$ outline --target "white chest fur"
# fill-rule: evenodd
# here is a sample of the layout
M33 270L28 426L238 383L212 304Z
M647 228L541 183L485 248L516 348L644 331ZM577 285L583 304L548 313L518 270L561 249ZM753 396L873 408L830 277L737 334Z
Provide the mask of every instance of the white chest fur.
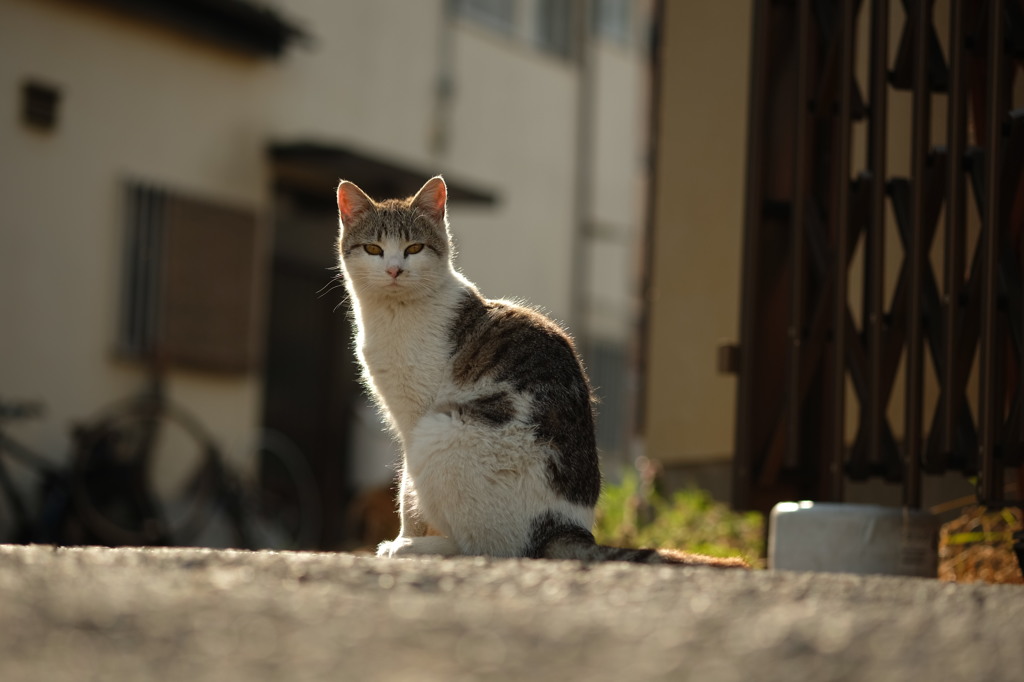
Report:
M358 346L360 355L369 373L369 382L389 413L391 420L404 442L414 426L435 401L449 373L450 351L449 331L452 308L444 296L437 300L373 308L360 305Z

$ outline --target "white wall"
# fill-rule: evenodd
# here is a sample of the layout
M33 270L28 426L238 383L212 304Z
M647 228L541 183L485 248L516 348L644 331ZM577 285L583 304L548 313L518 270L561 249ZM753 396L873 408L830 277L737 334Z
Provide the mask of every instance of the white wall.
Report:
M372 0L289 0L277 3L284 16L312 34L310 43L289 48L265 83L262 106L267 107L271 124L265 133L276 139L308 138L354 146L369 153L385 153L408 164L428 162L430 116L438 49L437 38L442 16L442 0Z
M453 208L452 222L459 252L458 266L489 296L523 298L563 320L570 314L570 266L574 215L573 206L577 82L574 68L562 60L544 55L529 47L459 20L455 36L455 98L451 120L452 147L441 163L498 190L501 204L495 209Z
M625 47L605 41L596 41L593 52L595 78L593 98L593 163L590 172L590 208L588 219L591 228L590 251L587 256L590 299L586 319L591 336L624 345L631 341L637 309L639 267L638 252L645 215L646 185L646 151L648 139L648 67L640 46Z

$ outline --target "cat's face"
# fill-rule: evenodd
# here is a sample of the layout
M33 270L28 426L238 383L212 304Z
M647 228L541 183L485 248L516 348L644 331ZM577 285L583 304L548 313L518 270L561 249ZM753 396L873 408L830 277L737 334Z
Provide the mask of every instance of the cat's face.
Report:
M446 220L446 188L442 179L438 177L427 182L415 196L404 200L373 201L353 183L343 181L338 188L339 217L340 221L339 252L341 266L350 285L358 296L411 300L432 294L449 268L450 246Z

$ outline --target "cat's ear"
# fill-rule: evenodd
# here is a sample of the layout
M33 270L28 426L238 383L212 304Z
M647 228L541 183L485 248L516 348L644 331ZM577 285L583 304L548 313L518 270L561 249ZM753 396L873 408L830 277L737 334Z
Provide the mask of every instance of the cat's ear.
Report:
M339 216L343 227L350 225L362 214L371 208L374 202L357 186L351 182L342 180L338 186L337 193Z
M441 176L436 176L425 183L412 200L412 207L421 211L437 223L444 223L445 219L447 195L447 187Z

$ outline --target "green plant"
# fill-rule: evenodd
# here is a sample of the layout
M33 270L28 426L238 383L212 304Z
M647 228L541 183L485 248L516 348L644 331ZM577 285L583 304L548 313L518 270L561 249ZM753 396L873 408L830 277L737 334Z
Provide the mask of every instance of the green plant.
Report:
M713 499L707 491L694 488L678 491L667 498L649 485L641 485L636 474L629 471L619 485L607 485L598 504L594 534L599 543L617 546L676 549L714 556L741 556L752 566L763 566L764 517L756 512L737 513Z
M1024 510L1018 506L992 510L972 504L963 508L960 516L944 524L939 534L939 577L943 580L961 582L1024 583L1024 577L1014 549L1015 540L1014 533L1024 530Z

